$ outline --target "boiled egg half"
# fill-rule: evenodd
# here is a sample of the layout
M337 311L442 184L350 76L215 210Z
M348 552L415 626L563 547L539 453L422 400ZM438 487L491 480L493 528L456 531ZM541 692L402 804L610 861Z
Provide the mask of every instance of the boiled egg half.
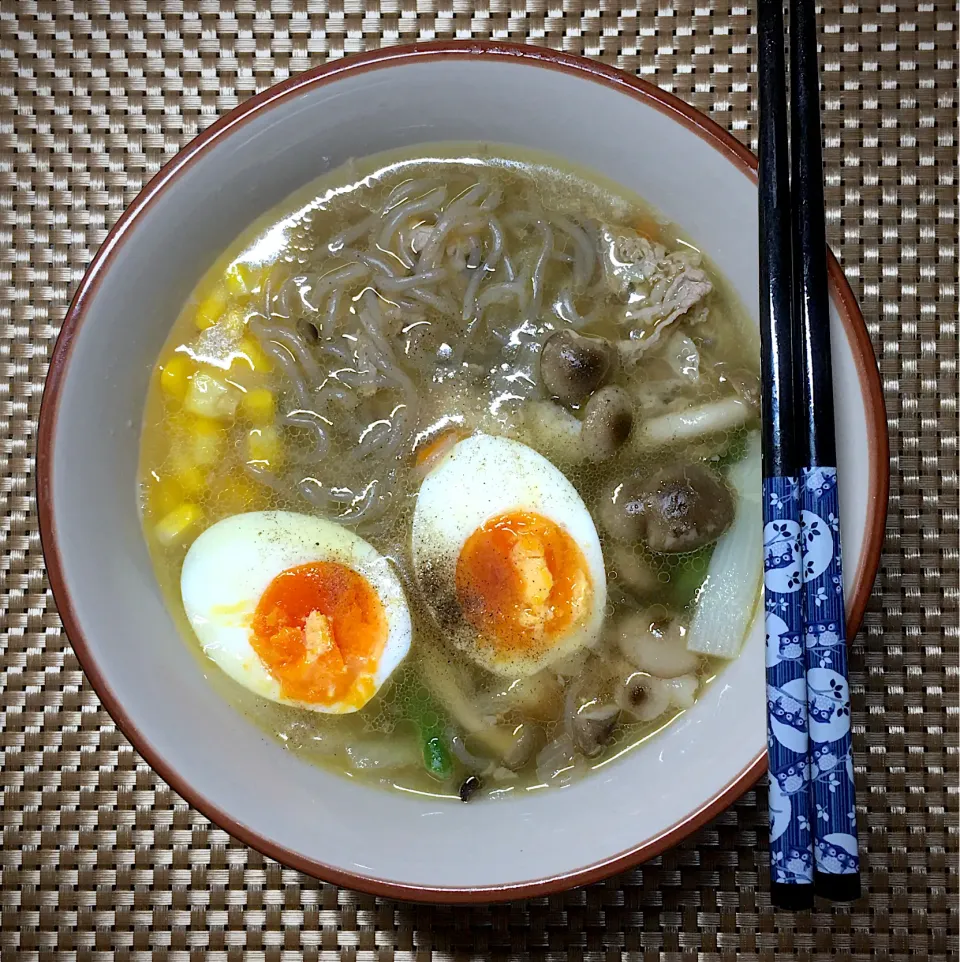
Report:
M220 521L201 534L188 551L182 567L181 592L185 611L205 653L227 674L252 691L271 700L325 713L350 713L364 707L408 653L413 632L403 589L389 562L362 538L330 521L291 512L265 511L240 514Z
M602 625L606 600L606 579L600 543L593 520L575 488L557 468L528 446L510 439L479 434L457 442L436 461L419 490L412 526L412 555L419 585L445 636L476 663L499 675L529 675L596 641Z

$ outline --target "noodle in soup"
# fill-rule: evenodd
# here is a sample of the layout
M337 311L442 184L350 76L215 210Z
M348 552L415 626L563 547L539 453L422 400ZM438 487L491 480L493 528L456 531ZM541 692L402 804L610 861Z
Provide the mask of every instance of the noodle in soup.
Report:
M638 746L690 708L726 660L736 657L756 611L761 582L759 539L758 345L756 331L723 279L693 243L640 199L595 174L516 148L457 143L367 158L329 173L261 219L209 269L174 325L151 382L141 437L140 494L145 535L171 611L209 670L212 687L293 753L366 782L465 800L560 786Z

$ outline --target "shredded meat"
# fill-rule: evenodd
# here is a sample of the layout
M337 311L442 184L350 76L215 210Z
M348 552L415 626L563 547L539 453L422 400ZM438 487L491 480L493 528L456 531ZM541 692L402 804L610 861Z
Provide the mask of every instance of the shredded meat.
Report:
M633 361L659 340L661 333L703 300L712 290L712 283L699 265L699 256L696 252L676 251L668 254L665 248L628 229L604 227L600 230L601 251L605 277L611 290L624 300L623 323L627 336L620 341L621 357ZM702 320L706 315L704 310L695 320Z

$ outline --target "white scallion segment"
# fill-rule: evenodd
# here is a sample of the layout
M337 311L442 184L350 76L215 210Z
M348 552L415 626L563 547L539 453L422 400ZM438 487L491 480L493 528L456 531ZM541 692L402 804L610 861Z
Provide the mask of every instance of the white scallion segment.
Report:
M760 433L754 432L749 437L746 457L729 468L727 479L737 496L737 514L731 527L719 540L710 561L707 577L699 595L696 610L687 634L687 647L691 652L732 660L737 656L756 613L756 603L762 578L763 556L763 537Z

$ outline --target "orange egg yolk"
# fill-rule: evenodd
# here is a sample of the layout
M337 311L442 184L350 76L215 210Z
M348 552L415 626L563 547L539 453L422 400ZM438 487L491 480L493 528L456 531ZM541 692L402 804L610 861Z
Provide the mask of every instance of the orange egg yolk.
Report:
M565 530L550 520L534 513L516 512L493 518L471 534L459 554L455 578L457 595L465 618L478 632L483 639L505 657L547 648L581 620L590 607L592 585L586 561L579 546Z
M373 676L386 643L388 628L382 604L376 592L364 577L344 565L324 560L287 569L275 577L261 596L252 620L252 646L268 671L280 684L283 695L290 699L317 705L359 708L371 698L376 689Z

